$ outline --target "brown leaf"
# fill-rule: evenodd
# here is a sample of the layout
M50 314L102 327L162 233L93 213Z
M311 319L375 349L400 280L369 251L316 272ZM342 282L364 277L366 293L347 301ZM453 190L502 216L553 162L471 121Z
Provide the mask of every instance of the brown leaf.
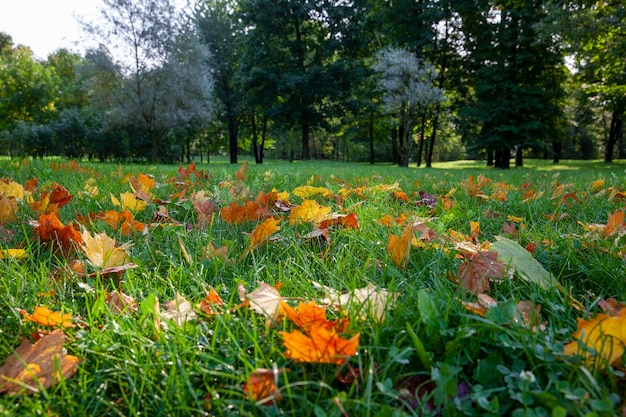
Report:
M127 295L122 292L118 290L106 295L105 303L109 308L113 315L116 316L122 314L129 314L133 312L137 311L137 304L135 300L132 296Z
M63 347L65 337L62 330L58 329L44 336L33 344L26 340L17 348L14 354L9 357L0 369L0 393L7 393L11 395L38 393L40 387L47 389L62 379L71 377L76 370L80 359L74 356L65 354Z
M255 372L251 373L243 388L249 399L256 401L262 405L270 405L281 400L282 396L281 392L277 385L278 375L283 371L278 369L271 369L257 368Z
M502 280L506 275L506 265L497 260L497 253L489 251L481 251L469 256L471 257L461 264L456 279L456 283L463 286L469 290L477 294L489 291L489 284L490 280Z

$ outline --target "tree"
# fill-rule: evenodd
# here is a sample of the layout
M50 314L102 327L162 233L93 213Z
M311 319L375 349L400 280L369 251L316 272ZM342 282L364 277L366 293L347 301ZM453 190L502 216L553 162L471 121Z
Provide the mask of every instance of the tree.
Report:
M54 108L55 96L57 89L57 81L53 72L43 63L33 58L31 49L23 46L13 47L9 36L3 36L0 58L0 130L11 130L20 122L46 123L52 114Z
M249 76L246 85L254 85L273 103L266 110L268 117L281 122L287 129L296 127L301 131L302 159L311 159L310 134L315 127L328 127L327 119L342 112L341 105L349 93L352 83L359 81L357 61L350 58L359 48L354 46L363 41L352 29L360 11L355 2L336 0L309 1L305 0L244 0L241 4L241 15L247 30L246 62Z
M132 137L146 139L150 149L144 148L139 156L148 156L151 161L169 160L180 155L180 147L167 142L173 129L195 124L208 122L213 106L211 96L213 84L208 65L208 50L201 44L188 21L178 13L170 0L103 0L105 5L102 11L102 25L85 24L86 31L99 39L106 39L107 43L87 52L87 57L92 63L92 84L107 88L93 90L99 104L108 106L112 124L126 126ZM100 77L105 81L94 81L93 77Z
M237 163L239 127L244 113L244 96L239 78L239 66L243 53L242 46L243 28L240 21L236 17L238 2L233 0L206 0L198 3L194 16L201 42L207 46L211 54L210 61L215 81L215 93L221 103L228 130L230 162Z
M383 100L384 106L388 113L394 114L398 121L400 129L398 152L400 157L399 166L408 167L409 160L413 153L415 119L418 113L424 114L430 106L440 103L444 98L443 91L433 84L437 75L434 67L426 62L420 62L415 55L407 50L395 48L385 48L376 54L377 63L373 69L380 75L379 88L383 93Z
M564 65L554 37L540 37L536 27L547 19L546 10L541 1L500 1L495 8L489 0L476 2L458 2L454 4L462 19L466 42L465 49L468 53L468 70L466 82L472 86L474 97L463 109L463 117L470 119L465 125L478 128L477 134L468 145L488 150L488 161L495 157L494 166L501 168L509 168L511 151L518 149L517 164L521 163L521 152L524 148L542 146L547 141L553 141L553 145L558 152L560 129L562 125L562 102L564 94L562 84L565 78Z

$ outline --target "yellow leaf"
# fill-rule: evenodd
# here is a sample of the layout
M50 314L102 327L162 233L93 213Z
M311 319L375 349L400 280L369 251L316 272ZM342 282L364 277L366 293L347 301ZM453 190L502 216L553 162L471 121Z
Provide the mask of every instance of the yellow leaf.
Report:
M137 198L134 193L129 192L125 192L120 195L120 199L117 199L115 196L111 195L111 199L114 205L119 206L123 209L128 209L133 212L140 211L144 210L147 206L147 203Z
M585 361L589 366L602 367L605 365L614 365L620 362L625 349L626 339L626 309L621 311L618 316L612 316L605 314L599 314L594 318L590 320L578 319L577 331L572 335L575 340L564 346L564 354L569 355L578 355L583 356Z
M0 180L0 196L9 197L15 198L19 200L24 200L24 187L20 184L13 181L5 182Z
M298 187L293 190L293 194L303 199L306 199L316 195L320 195L325 198L333 197L333 192L327 188L310 186L302 186Z
M16 212L18 211L18 200L14 197L1 196L0 199L0 224L4 224L13 221L17 220Z
M27 252L23 249L2 249L4 250L0 250L0 259L12 258L17 259L22 259L27 257Z
M301 205L293 208L289 216L289 222L291 226L302 223L312 223L319 224L331 212L331 208L326 206L322 206L313 200L304 200Z
M254 249L266 243L269 239L272 234L281 229L281 227L277 225L280 223L280 219L268 218L262 223L255 227L250 236L250 249Z

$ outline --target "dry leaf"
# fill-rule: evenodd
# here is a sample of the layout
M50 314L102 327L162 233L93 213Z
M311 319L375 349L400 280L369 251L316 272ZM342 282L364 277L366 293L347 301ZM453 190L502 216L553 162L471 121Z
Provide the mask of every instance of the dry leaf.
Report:
M46 307L42 306L36 306L32 315L28 313L24 310L20 310L20 313L29 321L31 321L43 326L47 326L54 327L58 326L66 328L72 328L76 326L72 322L72 318L71 314L64 314L52 311Z
M256 401L260 405L270 405L281 400L282 396L281 392L277 385L278 375L283 371L278 369L273 369L257 368L255 372L251 373L243 388L249 399Z
M76 357L64 353L63 345L65 338L63 331L58 329L44 336L33 344L25 340L7 360L0 369L0 393L7 393L11 395L22 394L31 394L39 392L39 386L47 389L64 378L69 378L74 374L80 360Z
M312 223L317 224L321 223L330 212L332 208L321 205L314 200L304 200L301 205L292 208L289 217L289 222L291 226L303 223Z
M219 308L225 306L225 303L213 287L210 287L205 297L201 301L199 307L202 312L208 315L212 315L216 314L215 307Z
M123 210L127 209L134 212L145 210L148 204L144 201L136 197L134 193L129 192L125 192L120 195L120 200L111 194L111 198L112 202L115 206L119 206Z
M361 230L360 229L356 215L356 213L351 213L346 215L336 214L331 215L326 217L319 225L320 229L328 228L336 225L341 226L347 228L352 228L357 230Z
M573 336L575 340L565 345L564 350L564 354L569 355L579 355L583 357L586 364L598 368L602 368L606 366L619 365L625 350L626 338L626 308L616 316L611 316L603 313L590 320L578 319L577 329Z
M259 287L246 295L244 290L244 298L250 302L250 308L257 313L264 315L270 319L275 320L279 317L279 309L282 298L276 288L260 281ZM239 290L240 296L241 298L241 290Z
M193 308L193 305L181 295L178 292L175 299L165 303L162 305L163 309L161 313L161 317L169 320L173 320L179 327L183 326L185 322L192 320L196 318L196 313ZM166 322L161 322L161 326L165 328L167 327Z
M393 234L390 234L387 246L387 251L395 265L399 268L404 268L408 262L410 254L410 246L412 235L412 226L410 225L405 228L403 233L400 237Z
M357 349L359 345L359 333L349 339L344 339L334 330L329 330L322 326L314 326L309 329L308 336L299 331L287 332L279 332L283 339L283 343L286 349L285 354L287 358L292 359L298 362L342 364L350 357L356 354Z
M278 224L280 223L280 219L270 217L260 224L255 227L250 236L250 244L249 249L255 249L265 244L269 240L271 235L282 228Z
M117 290L112 293L108 293L105 300L105 304L107 305L114 316L122 314L129 314L133 312L137 311L137 304L135 300L132 296L127 295L120 291Z
M503 280L506 276L506 265L497 260L497 253L489 251L480 251L472 255L460 265L456 278L456 283L463 286L469 290L477 294L489 291L489 282L492 280Z
M131 244L116 245L116 241L104 233L96 234L92 236L88 231L83 231L82 236L83 243L82 247L87 257L93 266L100 268L108 268L119 267L130 263L131 259L127 252Z
M292 192L295 195L303 199L307 199L311 197L316 195L320 195L325 198L330 198L334 195L332 191L326 188L322 187L316 187L306 185L308 186L300 186L295 188Z

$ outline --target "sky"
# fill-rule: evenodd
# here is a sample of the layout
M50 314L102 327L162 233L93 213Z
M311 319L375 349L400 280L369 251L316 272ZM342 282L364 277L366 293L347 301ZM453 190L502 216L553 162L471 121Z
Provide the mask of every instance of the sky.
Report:
M29 46L37 58L46 59L49 53L63 47L81 53L85 50L81 45L83 35L76 17L81 16L90 22L98 18L101 0L0 0L0 32L8 33L12 37L14 45L22 45Z

